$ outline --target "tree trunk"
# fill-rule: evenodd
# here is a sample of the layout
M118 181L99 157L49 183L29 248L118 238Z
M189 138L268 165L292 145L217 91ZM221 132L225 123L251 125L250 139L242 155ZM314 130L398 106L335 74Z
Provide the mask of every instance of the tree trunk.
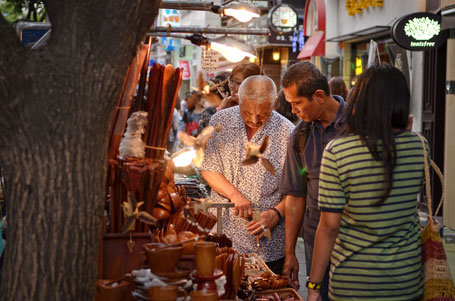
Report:
M45 47L33 51L24 48L19 42L13 29L0 16L0 157L4 160L7 188L6 199L8 226L4 263L1 273L0 295L2 300L92 300L94 295L97 272L97 253L99 245L99 232L103 214L108 134L112 118L120 95L125 74L139 44L155 18L160 1L146 0L90 0L68 1L44 1L52 26L51 38Z

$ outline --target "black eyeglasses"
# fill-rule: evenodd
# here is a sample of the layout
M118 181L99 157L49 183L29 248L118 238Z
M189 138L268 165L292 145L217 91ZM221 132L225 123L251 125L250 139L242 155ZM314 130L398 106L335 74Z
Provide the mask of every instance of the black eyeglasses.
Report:
M228 82L231 86L232 85L240 86L242 82L232 81L230 78Z

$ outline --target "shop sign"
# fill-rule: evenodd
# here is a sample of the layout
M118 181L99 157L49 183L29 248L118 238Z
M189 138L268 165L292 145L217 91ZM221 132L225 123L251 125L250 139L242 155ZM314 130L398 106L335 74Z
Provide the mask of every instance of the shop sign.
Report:
M166 51L171 52L169 51L174 51L175 49L179 49L180 45L180 41L177 39L168 38L164 37L161 37L161 47Z
M183 80L187 80L191 78L191 72L189 62L188 60L182 60L178 61L178 66L181 70L182 68L182 78Z
M268 21L269 27L272 31L280 34L287 33L291 33L292 37L292 31L297 27L298 21L298 14L296 10L290 5L286 4L281 4L272 8L269 13L269 17Z
M218 52L211 49L207 49L204 47L202 52L202 56L201 65L203 70L208 71L217 71L219 68L219 54Z
M447 38L447 33L441 31L441 16L432 13L420 12L407 15L397 20L391 28L391 35L396 43L403 48L415 51L421 51L430 50L443 44Z
M294 43L297 49L297 43L300 51L303 47L304 43L303 29L303 25L298 25L300 26L296 27L291 31L285 32L276 32L272 30L271 29L270 34L268 37L268 43L271 44L280 44L284 46L293 46L294 48Z
M299 48L298 50L300 51L302 50L305 43L304 34L303 35L303 30L299 30L297 34L295 30L293 33L292 44L292 51L293 53L297 52L297 48L297 44L299 44Z
M360 14L365 8L365 10L369 8L370 7L382 7L383 5L383 0L345 0L345 8L348 13L349 16L353 16L356 14Z
M167 26L178 27L180 24L180 11L175 9L163 9L165 10L160 10L161 18L161 26Z

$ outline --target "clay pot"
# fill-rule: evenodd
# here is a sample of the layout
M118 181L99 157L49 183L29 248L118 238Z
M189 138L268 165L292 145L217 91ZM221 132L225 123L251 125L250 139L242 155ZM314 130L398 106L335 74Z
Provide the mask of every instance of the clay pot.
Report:
M108 286L104 285L112 280L98 279L96 286L96 290L95 301L122 301L124 298L129 286L129 282L125 281L120 281L117 286L110 285Z
M198 242L194 245L195 257L195 263L198 276L208 277L213 275L215 268L216 244L213 242L208 242L202 241L204 242Z
M183 251L183 246L178 246L166 247L165 248L166 244L160 243L150 243L148 244L142 245L146 252L147 263L148 262L150 266L151 272L158 275L161 273L170 273L175 272L178 263Z
M193 301L217 301L218 299L218 295L217 291L211 290L198 290L190 293L191 299Z

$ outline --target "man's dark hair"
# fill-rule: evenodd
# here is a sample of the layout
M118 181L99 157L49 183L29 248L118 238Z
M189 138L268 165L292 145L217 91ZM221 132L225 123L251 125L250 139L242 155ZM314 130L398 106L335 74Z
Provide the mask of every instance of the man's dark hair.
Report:
M287 70L282 80L282 87L287 88L294 84L296 84L298 92L297 96L310 98L315 91L319 89L324 91L326 95L330 95L330 91L327 79L316 66L311 63L307 62L300 62L290 66Z
M347 127L348 133L357 134L368 148L374 159L383 163L385 174L385 181L384 194L376 205L381 205L390 194L392 187L393 173L396 163L396 154L395 135L394 131L398 129L406 129L409 116L410 94L406 79L400 70L388 64L381 64L368 68L365 72L360 75L358 80L352 91L348 96L348 106L346 114Z

